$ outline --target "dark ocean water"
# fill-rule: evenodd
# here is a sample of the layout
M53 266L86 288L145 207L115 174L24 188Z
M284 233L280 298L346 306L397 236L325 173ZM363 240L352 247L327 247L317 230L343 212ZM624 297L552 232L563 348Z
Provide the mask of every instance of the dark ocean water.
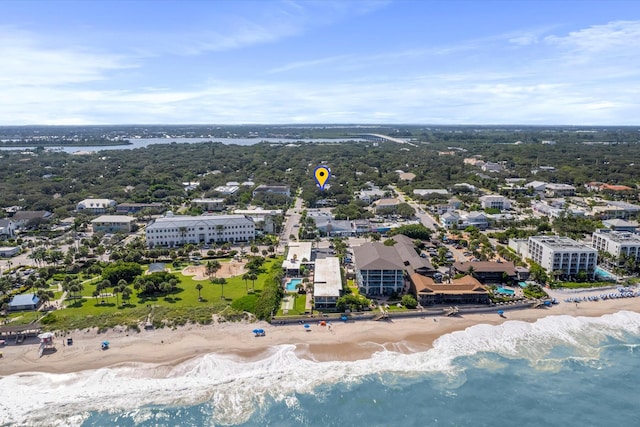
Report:
M549 317L532 324L514 321L498 326L481 325L441 337L429 351L407 355L390 352L379 353L370 359L353 362L314 362L297 358L291 345L274 348L272 355L261 361L242 363L215 355L209 355L180 365L166 378L141 378L135 368L105 369L65 375L38 374L0 379L0 420L8 425L157 426L202 426L225 425L254 426L420 426L640 426L640 313L623 312L598 318Z

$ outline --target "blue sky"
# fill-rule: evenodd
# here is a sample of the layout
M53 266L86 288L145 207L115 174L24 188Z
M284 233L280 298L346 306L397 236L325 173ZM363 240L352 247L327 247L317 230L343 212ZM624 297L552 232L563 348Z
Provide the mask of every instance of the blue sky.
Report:
M205 123L210 124L271 123L366 123L640 125L640 1L334 1L54 1L0 1L0 125L59 124Z

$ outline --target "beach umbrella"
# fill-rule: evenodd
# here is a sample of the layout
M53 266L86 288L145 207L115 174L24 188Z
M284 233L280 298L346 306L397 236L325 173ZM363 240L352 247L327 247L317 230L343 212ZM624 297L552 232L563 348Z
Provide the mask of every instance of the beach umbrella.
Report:
M503 310L499 310L497 313L500 315L503 315L504 313L504 311Z
M255 335L256 334L260 333L261 330L259 329L255 329L252 331Z
M103 341L102 344L104 346L109 346L110 342L109 344L109 341Z
M310 325L308 324L304 324L304 328L307 329L311 328L310 327Z
M347 316L343 316L342 315L341 320L346 322L348 319L348 317Z

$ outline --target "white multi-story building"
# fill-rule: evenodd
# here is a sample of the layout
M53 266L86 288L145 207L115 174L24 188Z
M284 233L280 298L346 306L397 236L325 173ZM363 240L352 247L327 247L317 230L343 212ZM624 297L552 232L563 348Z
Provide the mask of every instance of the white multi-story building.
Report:
M78 211L87 211L93 214L103 214L116 206L116 201L109 199L84 199L77 204L76 209Z
M178 216L168 212L166 216L158 218L151 224L146 227L146 238L148 247L163 246L174 247L189 243L238 242L244 242L255 238L255 228L253 220L243 215L214 215L192 216Z
M573 185L558 183L548 183L545 188L545 194L550 197L561 197L574 196L576 189Z
M562 276L574 276L580 272L586 272L590 277L594 277L597 260L597 250L592 248L567 237L551 236L530 236L528 242L528 246L527 250L530 258L551 274L555 274L555 272L562 272Z
M492 209L507 210L511 207L509 199L503 196L497 195L486 195L479 198L483 209Z
M94 232L99 232L114 233L118 232L125 233L130 233L133 229L135 218L124 215L103 215L91 221Z
M622 255L632 256L636 259L639 259L640 253L640 235L624 231L616 231L608 229L600 229L595 231L592 236L592 246L595 250L606 252L614 256L617 263L620 265L622 264L619 259Z

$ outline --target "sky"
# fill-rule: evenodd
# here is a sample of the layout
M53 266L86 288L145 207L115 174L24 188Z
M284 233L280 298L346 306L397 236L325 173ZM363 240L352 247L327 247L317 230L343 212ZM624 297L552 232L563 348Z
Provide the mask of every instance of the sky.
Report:
M294 124L317 123L600 125L640 125L640 1L554 1L344 0L180 1L158 0L136 1L70 1L0 0L0 125L173 124Z

